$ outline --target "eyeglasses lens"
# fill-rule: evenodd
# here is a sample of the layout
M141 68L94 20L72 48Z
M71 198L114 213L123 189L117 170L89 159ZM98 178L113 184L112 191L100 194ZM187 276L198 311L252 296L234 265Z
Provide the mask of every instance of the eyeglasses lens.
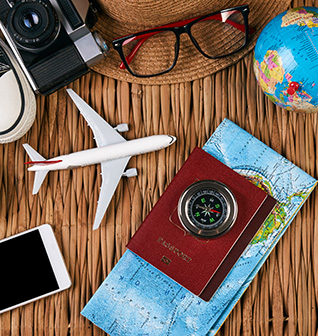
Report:
M147 76L157 74L169 69L173 65L176 55L175 47L177 42L175 33L169 31L162 31L158 32L153 32L133 37L124 42L122 48L125 58L128 59L130 54L136 52L129 65L130 68L133 73L138 75Z
M237 10L233 10L231 11L225 11L220 13L203 19L192 25L191 30L191 35L196 41L201 50L209 57L218 57L227 55L241 48L245 42L245 27L243 14Z

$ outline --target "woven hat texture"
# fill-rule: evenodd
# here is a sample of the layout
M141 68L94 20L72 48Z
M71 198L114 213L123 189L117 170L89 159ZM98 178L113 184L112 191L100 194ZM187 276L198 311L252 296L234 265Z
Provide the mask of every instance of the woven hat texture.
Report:
M280 13L286 10L290 4L290 0L248 0L243 3L249 5L249 26L254 28L255 32L250 36L248 45L238 52L229 56L217 59L209 59L203 56L194 46L187 36L181 36L179 57L176 66L169 72L159 76L147 78L140 78L132 76L128 71L119 69L121 61L120 56L111 46L111 42L116 38L148 29L179 21L193 18L220 10L241 5L242 2L225 0L223 1L211 0L98 0L99 8L99 18L95 27L101 34L111 48L109 55L100 63L94 66L93 70L112 78L133 83L148 84L169 84L189 81L204 77L223 69L239 60L252 50L261 31L270 20ZM157 50L149 50L156 56ZM154 62L157 57L152 57ZM207 34L203 30L202 35Z

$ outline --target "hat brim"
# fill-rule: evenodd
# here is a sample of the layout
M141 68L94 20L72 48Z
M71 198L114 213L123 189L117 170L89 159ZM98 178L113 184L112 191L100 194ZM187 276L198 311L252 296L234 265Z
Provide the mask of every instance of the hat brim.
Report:
M255 44L260 33L267 23L277 15L287 9L290 4L290 0L275 1L271 0L263 1L245 1L249 6L250 11L249 18L249 26L253 27L255 31L249 38L248 44L241 50L229 56L216 59L210 59L205 57L195 48L190 40L187 36L182 36L179 55L176 65L171 71L165 74L153 77L143 78L136 77L130 74L127 70L123 70L119 68L121 61L119 54L115 50L111 48L109 55L101 62L95 65L92 69L97 72L112 78L132 83L156 85L165 84L170 84L190 81L201 78L221 70L237 62L254 48ZM113 18L101 12L97 23L95 27L101 34L110 47L113 39L153 27L138 25L134 26L120 22ZM230 8L239 5L233 1L224 1L221 9L211 5L211 12L226 8ZM208 9L202 16L209 13Z

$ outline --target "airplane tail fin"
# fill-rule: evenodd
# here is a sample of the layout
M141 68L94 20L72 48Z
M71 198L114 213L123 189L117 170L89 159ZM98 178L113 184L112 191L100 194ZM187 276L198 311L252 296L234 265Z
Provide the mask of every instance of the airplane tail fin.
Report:
M27 153L33 162L34 161L45 161L47 160L36 151L28 144L23 144L23 146Z
M46 176L49 171L47 170L43 170L41 171L35 171L34 183L33 188L32 195L37 194Z
M34 195L34 194L38 193L39 190L49 170L43 170L39 171L35 171L34 183L33 188L32 194ZM29 145L27 144L23 144L23 146L28 154L32 161L46 161L46 159L42 156Z

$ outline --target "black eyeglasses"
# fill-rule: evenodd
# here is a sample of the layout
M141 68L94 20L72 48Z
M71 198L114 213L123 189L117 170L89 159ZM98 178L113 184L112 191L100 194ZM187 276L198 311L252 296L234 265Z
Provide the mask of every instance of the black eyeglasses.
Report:
M195 18L166 25L129 35L113 40L113 46L118 52L122 60L119 68L126 69L133 75L137 77L152 77L166 73L172 69L176 64L179 52L180 38L180 34L187 33L194 45L201 54L210 59L214 59L228 56L242 49L248 43L248 35L254 32L254 29L248 27L248 15L249 11L248 4L223 10Z

